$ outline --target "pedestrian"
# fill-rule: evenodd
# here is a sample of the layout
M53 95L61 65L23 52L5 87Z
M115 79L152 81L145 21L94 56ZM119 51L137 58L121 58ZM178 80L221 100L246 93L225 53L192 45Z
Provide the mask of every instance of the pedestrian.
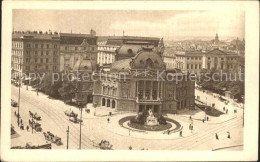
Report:
M110 120L108 117L107 120L108 124Z
M182 138L182 131L180 131L180 135Z
M28 133L29 128L28 124L26 128L27 130Z
M14 113L16 117L16 110Z
M191 130L191 123L189 126L189 130Z
M132 146L130 144L129 149L130 150L132 150Z
M209 118L207 115L207 120L208 122Z
M223 108L223 112L225 112L225 105Z
M190 121L192 119L190 115Z
M215 135L217 140L219 140L217 132Z
M230 133L231 132L227 132L228 134L227 138L231 139L229 138L231 138Z
M22 125L23 122L22 119L20 120Z
M205 120L203 118L202 122L204 123Z
M228 114L228 108L226 111L226 114Z
M17 120L18 128L19 126L19 117Z
M170 133L170 130L168 128L167 132L169 136Z

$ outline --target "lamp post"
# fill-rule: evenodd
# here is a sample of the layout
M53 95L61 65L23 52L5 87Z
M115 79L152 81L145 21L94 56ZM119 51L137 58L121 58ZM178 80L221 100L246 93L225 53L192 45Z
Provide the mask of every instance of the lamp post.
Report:
M18 127L20 123L20 119L19 121L20 118L20 114L19 112L20 106L20 90L21 82L20 84L21 80L20 74L19 72L19 77L18 84L19 88L18 101Z
M206 98L206 104L204 112L205 112L205 118L204 118L206 121L206 115L207 103L207 96Z
M242 98L243 104L243 128L244 126L244 96L240 97Z
M67 150L69 146L69 125L68 128L66 132L67 132Z
M78 105L81 112L80 117L80 131L79 144L79 149L81 149L81 132L82 118L82 103L79 101L78 100Z

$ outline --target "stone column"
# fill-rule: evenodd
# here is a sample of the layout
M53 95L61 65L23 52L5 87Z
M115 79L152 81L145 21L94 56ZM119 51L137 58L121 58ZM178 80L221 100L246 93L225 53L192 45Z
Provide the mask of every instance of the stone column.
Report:
M136 83L136 93L137 97L136 95L137 99L138 101L139 99L139 88L138 90L139 86L138 88L139 82L139 80L137 80Z
M152 96L153 88L153 81L151 81L151 85L150 89L151 87L150 92L150 100L154 99L153 98Z
M161 99L160 98L159 95L160 87L159 89L160 83L158 80L157 84L158 82L157 87L158 85L157 90L157 100Z
M144 85L143 96L143 100L145 98L146 86L146 81L144 79Z

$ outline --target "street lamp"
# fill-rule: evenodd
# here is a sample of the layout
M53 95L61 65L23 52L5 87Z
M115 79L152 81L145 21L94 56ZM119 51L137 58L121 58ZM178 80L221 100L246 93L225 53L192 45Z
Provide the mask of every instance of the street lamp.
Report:
M243 127L244 125L244 96L241 96L243 104Z
M79 144L79 149L81 149L81 132L82 118L82 111L83 105L81 101L78 101L78 106L81 112L80 117L80 131Z

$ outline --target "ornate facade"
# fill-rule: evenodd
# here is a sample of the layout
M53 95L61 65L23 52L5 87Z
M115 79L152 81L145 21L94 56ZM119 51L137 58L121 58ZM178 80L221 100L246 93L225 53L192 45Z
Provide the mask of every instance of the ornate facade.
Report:
M93 78L101 78L94 82L93 101L99 107L103 106L106 107L114 108L119 111L125 111L142 112L151 109L156 113L175 113L179 110L186 108L193 109L194 107L194 82L187 80L181 80L180 77L185 78L186 75L175 69L167 69L162 57L163 48L157 48L150 44L150 45L145 44L133 45L126 44L126 45L121 46L117 53L115 62L111 64L110 71L109 73L95 73ZM182 81L177 82L178 79Z

